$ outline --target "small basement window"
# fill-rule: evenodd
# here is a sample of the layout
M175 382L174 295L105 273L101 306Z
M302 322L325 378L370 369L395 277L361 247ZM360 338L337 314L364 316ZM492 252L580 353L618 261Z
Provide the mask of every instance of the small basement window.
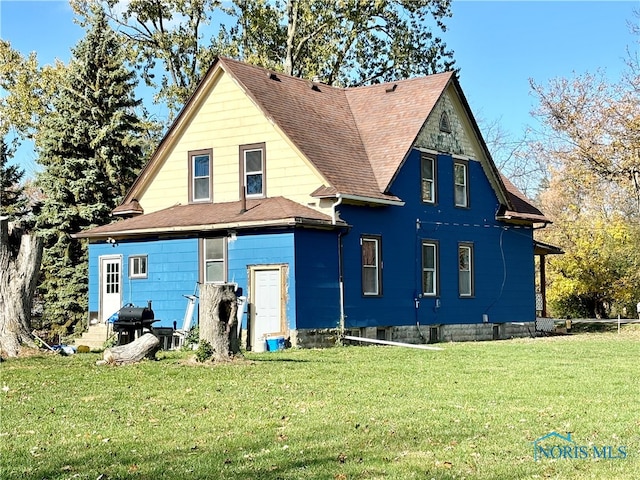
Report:
M148 272L147 268L148 264L146 255L137 255L129 257L129 277L133 279L134 278L148 278Z

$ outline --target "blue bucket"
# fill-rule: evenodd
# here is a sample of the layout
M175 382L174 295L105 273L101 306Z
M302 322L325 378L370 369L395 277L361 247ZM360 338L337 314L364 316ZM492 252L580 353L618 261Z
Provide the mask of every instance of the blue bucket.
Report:
M284 350L285 346L285 341L284 337L280 336L278 337L267 337L266 341L267 345L267 351L273 352L274 351L279 351Z

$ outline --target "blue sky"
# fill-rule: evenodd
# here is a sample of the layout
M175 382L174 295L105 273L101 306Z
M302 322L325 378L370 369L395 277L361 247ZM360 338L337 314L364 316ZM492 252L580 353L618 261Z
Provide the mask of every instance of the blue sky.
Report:
M449 48L453 49L460 72L460 82L474 114L481 124L499 121L502 129L518 139L532 121L529 113L536 104L530 93L529 78L543 84L553 77L568 77L602 68L614 82L623 70L627 46L637 48L638 38L629 33L628 22L639 20L632 12L640 9L640 0L614 1L512 1L452 0L453 17L447 20L448 29L443 37ZM65 62L70 58L70 49L85 33L73 21L72 12L66 1L0 0L0 37L11 42L12 46L25 54L35 51L41 64L52 63L56 57ZM14 158L32 175L36 168L34 151L23 148Z

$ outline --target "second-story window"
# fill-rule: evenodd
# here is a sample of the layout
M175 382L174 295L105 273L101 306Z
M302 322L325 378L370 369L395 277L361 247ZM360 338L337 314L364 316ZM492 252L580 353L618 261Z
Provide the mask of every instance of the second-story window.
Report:
M245 145L240 147L240 160L241 182L241 188L245 188L247 198L256 197L264 197L266 192L265 177L265 143Z
M464 161L456 161L454 164L454 191L455 205L456 207L465 208L469 207L469 189L468 162Z
M435 204L437 201L436 164L436 160L435 156L422 153L421 158L421 179L422 201L428 203Z
M212 200L212 149L193 151L189 152L189 202L207 202Z

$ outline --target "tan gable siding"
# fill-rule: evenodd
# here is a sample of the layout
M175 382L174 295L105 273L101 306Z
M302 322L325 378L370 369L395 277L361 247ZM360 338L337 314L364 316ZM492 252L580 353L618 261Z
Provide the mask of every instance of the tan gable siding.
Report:
M464 109L453 89L449 87L443 94L436 104L427 121L418 135L415 146L421 148L447 153L465 156L477 160L483 158L482 149L475 137L473 128L469 121ZM443 112L447 113L452 133L440 132L440 120Z
M283 196L305 205L314 201L309 194L323 184L322 179L298 153L280 132L263 114L228 75L222 74L200 106L195 106L190 123L185 125L182 134L167 152L166 157L146 189L138 198L146 214L180 203L188 204L188 151L213 148L213 202L231 202L239 200L239 145L265 142L266 146L267 192L268 197Z

